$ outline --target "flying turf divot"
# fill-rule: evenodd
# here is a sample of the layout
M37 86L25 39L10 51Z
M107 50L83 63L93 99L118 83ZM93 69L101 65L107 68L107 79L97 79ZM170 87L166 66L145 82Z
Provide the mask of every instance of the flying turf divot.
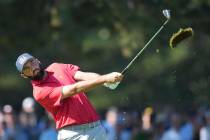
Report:
M169 46L172 48L174 48L178 46L178 44L192 36L193 36L194 33L192 28L190 27L186 28L182 29L183 28L179 29L179 31L173 34L170 38L169 42Z

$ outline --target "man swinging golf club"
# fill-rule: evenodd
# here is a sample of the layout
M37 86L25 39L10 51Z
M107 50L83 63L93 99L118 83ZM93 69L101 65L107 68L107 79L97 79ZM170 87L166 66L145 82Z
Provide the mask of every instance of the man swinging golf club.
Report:
M80 71L79 67L75 65L70 64L54 63L50 65L45 69L42 68L40 61L31 55L27 53L23 53L17 58L16 63L17 70L20 72L22 77L30 79L33 87L33 95L36 101L44 107L47 111L51 113L54 118L58 132L58 140L72 140L70 139L79 140L106 140L106 134L104 128L101 126L100 119L95 110L89 101L85 94L85 92L99 85L106 83L120 82L123 77L122 73L114 72L108 74L102 75L90 72L84 72Z

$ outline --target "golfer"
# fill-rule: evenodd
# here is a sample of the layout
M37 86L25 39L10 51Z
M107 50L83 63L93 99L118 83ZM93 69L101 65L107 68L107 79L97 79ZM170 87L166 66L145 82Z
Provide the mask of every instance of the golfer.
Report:
M22 77L30 79L33 87L33 95L36 101L44 107L47 111L51 113L54 119L58 133L58 140L106 140L106 134L104 129L101 124L100 119L98 115L88 99L85 94L85 92L99 85L103 85L105 83L109 83L120 82L123 78L122 74L116 72L108 73L110 74L100 75L95 73L87 72L80 71L79 67L71 64L53 63L45 69L41 66L41 62L37 59L31 55L27 53L23 53L17 58L16 63L16 68L20 73Z

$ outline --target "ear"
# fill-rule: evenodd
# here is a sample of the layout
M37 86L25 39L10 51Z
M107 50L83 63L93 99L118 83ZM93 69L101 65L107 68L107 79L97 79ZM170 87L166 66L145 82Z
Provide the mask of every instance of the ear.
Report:
M21 75L20 73L21 77L28 79L27 78L29 77L25 76L22 72Z

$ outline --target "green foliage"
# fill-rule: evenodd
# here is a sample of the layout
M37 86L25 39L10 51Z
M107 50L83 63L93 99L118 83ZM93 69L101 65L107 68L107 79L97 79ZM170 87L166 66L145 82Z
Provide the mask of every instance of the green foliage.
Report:
M1 103L20 104L22 98L32 94L31 88L28 83L19 77L14 65L17 56L23 52L29 52L38 57L46 66L54 61L77 64L85 71L94 71L102 74L114 71L121 71L156 31L165 20L161 13L162 9L167 8L172 10L172 19L166 27L137 61L128 72L123 81L116 91L110 91L102 87L92 91L90 97L99 110L111 105L124 106L131 108L140 108L145 105L166 104L178 104L181 106L189 106L189 104L199 104L210 101L208 92L210 88L209 77L210 62L209 50L210 40L208 34L210 33L208 16L209 16L210 0L176 1L157 0L147 1L123 0L110 1L112 0L99 1L95 0L74 0L70 1L66 0L54 1L38 0L34 1L30 0L0 0L0 52L1 72L0 84ZM178 29L187 26L191 26L194 30L194 37L186 42L181 44L183 46L172 50L168 46L168 41L171 34ZM15 96L18 94L18 98L10 98L4 94Z

